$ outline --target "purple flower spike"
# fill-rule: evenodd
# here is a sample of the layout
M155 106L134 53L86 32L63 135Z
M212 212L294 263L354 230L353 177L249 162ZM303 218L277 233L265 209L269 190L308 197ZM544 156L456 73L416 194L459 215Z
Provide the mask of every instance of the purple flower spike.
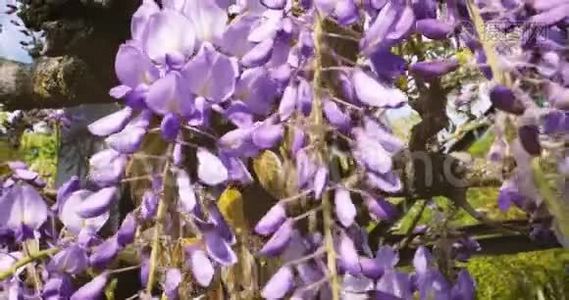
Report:
M89 258L90 265L96 268L100 269L104 269L118 254L121 249L121 247L114 236L101 244L94 248L93 252Z
M416 22L416 31L421 34L428 38L435 40L440 40L445 39L453 32L454 28L453 26L445 22L435 19L423 19Z
M407 100L405 94L398 89L386 86L378 81L363 70L357 69L352 76L352 82L354 86L355 92L360 101L371 106L385 108L396 108L402 106Z
M118 189L117 187L110 187L108 188L104 188L97 192L92 194L85 199L80 205L77 211L79 215L83 218L91 218L99 216L107 212L113 201L116 200L116 196Z
M121 225L117 233L117 240L119 244L123 247L133 242L136 234L137 222L135 216L131 213L126 216Z
M346 189L342 187L336 189L334 198L335 202L335 212L338 219L343 226L347 228L353 224L356 216L357 212L355 205L354 205L350 196L350 192Z
M437 60L417 62L410 67L410 71L415 75L424 79L429 80L434 79L447 74L456 70L460 66L456 60L450 60L441 59Z
M527 151L530 155L535 156L540 156L542 148L539 139L539 128L535 125L525 125L518 128L518 133L520 141L525 151Z
M72 245L58 253L54 256L49 265L48 269L58 270L58 272L67 273L73 275L79 274L85 270L88 266L88 259L86 251L81 247L76 245Z
M293 227L294 221L291 219L289 219L284 222L268 241L265 244L259 252L259 254L272 257L276 256L282 253L288 245L291 240L292 235L293 231Z
M279 124L277 125L268 124L266 121L264 124L262 124L253 131L252 139L254 144L260 149L266 149L271 148L282 139L284 132L283 126Z
M286 212L285 207L280 203L275 204L258 222L255 227L255 232L260 235L267 236L272 234L279 229L279 228L286 220Z
M181 169L176 171L176 182L178 189L178 195L179 199L178 203L178 207L181 212L187 213L191 213L194 209L197 202L195 192L191 183L189 176L185 170ZM156 197L155 195L152 196ZM155 201L151 202L154 203ZM155 211L155 209L152 210Z
M227 169L219 158L207 150L203 148L199 148L197 151L198 167L198 171L197 171L199 179L204 183L208 185L213 186L220 184L228 180L229 173Z
M175 268L171 268L166 271L164 286L164 292L167 297L167 299L171 299L174 300L179 298L179 294L178 290L179 286L182 281L182 274L179 269Z
M243 66L248 68L261 66L267 63L271 58L272 53L274 46L274 40L269 39L263 41L259 43L243 56L241 60L241 63Z
M70 300L92 300L99 299L102 295L108 279L108 273L104 272L94 278L89 282L80 288L71 296Z
M199 285L203 287L207 287L211 284L215 271L213 266L211 262L204 251L199 249L195 249L187 249L186 252L189 257L189 267L192 272L193 276L196 280Z
M510 113L518 115L522 115L525 109L523 105L515 96L512 90L505 86L501 85L497 85L492 88L489 94L489 97L492 103L497 109Z
M353 241L346 233L342 232L340 238L338 247L338 251L339 257L343 267L346 271L352 275L356 276L361 273L361 268L358 254Z
M97 136L107 136L121 131L130 119L132 115L133 111L131 107L126 107L121 110L106 116L92 123L88 127L89 131L93 134Z
M263 288L261 292L262 297L266 299L281 299L285 298L286 294L291 291L294 286L294 276L292 271L289 267L285 266L280 268L271 278Z
M237 258L234 252L229 245L221 236L216 230L208 231L208 232L204 234L207 252L211 256L213 260L224 266L231 266L237 262Z

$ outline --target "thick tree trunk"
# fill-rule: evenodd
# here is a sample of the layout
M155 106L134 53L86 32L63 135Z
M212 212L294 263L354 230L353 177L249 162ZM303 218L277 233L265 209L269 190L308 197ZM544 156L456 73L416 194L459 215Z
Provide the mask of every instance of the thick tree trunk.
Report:
M0 59L0 102L6 110L41 108L48 108L67 107L87 103L94 103L109 102L113 100L107 95L107 87L93 76L89 68L81 59L67 56L41 58L31 65Z

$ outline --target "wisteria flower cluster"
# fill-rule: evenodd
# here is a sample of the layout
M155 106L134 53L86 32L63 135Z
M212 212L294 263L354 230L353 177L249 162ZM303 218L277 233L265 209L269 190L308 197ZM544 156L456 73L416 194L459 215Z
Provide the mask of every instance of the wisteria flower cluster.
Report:
M419 246L412 261L413 270L407 273L399 269L398 245L369 243L367 223L393 224L401 217L397 206L387 198L406 192L393 158L408 147L395 135L385 117L390 110L408 105L409 96L400 79L406 78L417 86L435 86L441 78L461 68L461 62L454 57L430 59L423 56L408 57L400 49L423 39L435 42L450 42L469 48L477 61L469 62L491 81L490 100L497 110L494 130L497 134L489 158L502 163L513 155L517 164L500 190L499 205L505 211L512 203L538 214L544 185L534 180L532 157L543 153L542 139L552 141L561 172L569 172L565 149L557 142L566 141L569 73L566 58L566 22L569 11L566 1L481 1L388 0L298 0L144 0L131 19L131 39L119 46L114 69L120 84L109 92L124 108L89 125L91 134L104 138L108 147L90 157L89 177L83 181L74 177L58 189L55 202L50 207L41 191L45 183L22 162L9 163L11 175L3 180L0 197L2 240L8 251L0 257L0 278L9 295L46 299L100 299L114 276L125 270L138 269L141 285L140 298L186 299L206 291L227 289L227 270L256 268L268 260L274 268L259 289L245 292L268 299L335 299L355 297L386 299L475 299L475 282L458 263L443 270L427 246ZM249 185L261 185L274 199L272 206L252 227L238 217L243 208L232 202L227 209L228 196ZM527 31L548 28L506 49L484 39L482 25L496 19L504 22L503 32L520 25ZM125 183L137 183L136 208L125 215L118 228L106 228ZM465 260L479 245L465 237L453 245L455 261ZM124 268L124 253L136 253L137 262ZM248 248L250 235L264 242L262 246ZM558 224L558 232L568 235L568 227ZM506 133L512 127L517 128L514 140ZM543 91L546 102L533 101ZM531 83L543 88L532 94ZM260 199L241 199L252 203Z

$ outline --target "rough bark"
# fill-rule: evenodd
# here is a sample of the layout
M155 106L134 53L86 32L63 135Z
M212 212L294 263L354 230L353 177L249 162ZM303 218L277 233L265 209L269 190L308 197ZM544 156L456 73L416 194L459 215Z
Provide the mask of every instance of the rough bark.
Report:
M38 59L34 64L28 65L22 63L0 59L0 102L6 110L44 108L67 107L85 103L98 103L111 101L106 92L106 86L94 77L86 63L79 58L67 56L47 57Z

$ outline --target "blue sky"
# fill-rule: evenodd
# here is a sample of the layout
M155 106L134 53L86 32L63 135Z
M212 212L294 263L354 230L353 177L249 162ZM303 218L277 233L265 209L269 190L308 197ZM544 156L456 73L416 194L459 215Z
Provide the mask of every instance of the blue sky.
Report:
M25 35L18 31L20 29L9 22L12 20L18 20L17 16L13 15L7 15L3 13L8 3L12 4L16 2L13 0L0 0L0 24L2 24L2 31L0 34L0 57L13 60L29 63L32 61L28 53L21 46L19 42L28 39Z

